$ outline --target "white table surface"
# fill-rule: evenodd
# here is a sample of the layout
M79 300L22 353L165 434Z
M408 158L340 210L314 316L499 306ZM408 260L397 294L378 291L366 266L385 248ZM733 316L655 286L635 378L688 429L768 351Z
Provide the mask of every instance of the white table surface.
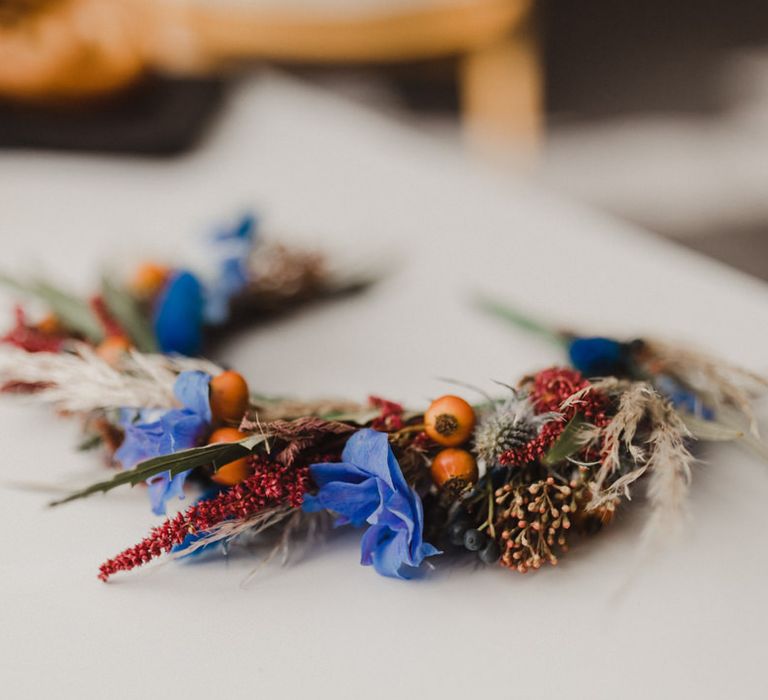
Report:
M140 539L155 521L141 492L123 491L47 511L44 494L0 488L3 540L0 561L0 693L1 697L196 698L765 698L768 552L765 535L768 469L732 446L713 449L694 475L690 526L682 539L646 565L624 594L617 595L635 563L643 503L623 514L616 526L577 547L557 567L524 577L501 570L443 569L419 582L390 581L357 564L359 533L342 536L294 568L268 570L246 589L241 586L253 560L161 566L102 585L94 577L100 561ZM560 360L557 350L475 313L467 302L471 292L483 289L587 330L630 335L650 332L691 341L758 370L766 367L768 292L762 284L625 225L514 182L481 173L440 145L335 99L271 75L243 85L202 150L181 160L159 161L22 154L0 154L0 236L4 270L42 269L83 291L96 282L100 262L114 259L124 266L151 255L170 257L211 223L251 204L263 211L268 230L325 247L344 260L391 260L390 277L364 296L314 308L249 334L227 348L225 355L260 390L305 396L336 395L360 399L373 392L419 405L447 389L438 377L452 377L487 387ZM97 457L73 453L75 425L7 400L0 403L1 479L53 483L97 470Z

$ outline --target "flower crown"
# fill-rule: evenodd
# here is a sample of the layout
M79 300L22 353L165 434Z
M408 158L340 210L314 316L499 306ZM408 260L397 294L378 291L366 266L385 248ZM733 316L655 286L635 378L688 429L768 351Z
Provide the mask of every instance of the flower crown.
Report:
M152 264L143 266L125 287L106 279L100 293L85 303L44 283L15 284L19 290L45 299L52 313L33 324L21 310L0 354L0 381L5 392L22 392L82 419L87 447L102 446L115 475L55 502L63 503L125 485L146 484L153 513L164 515L168 504L195 488L197 500L155 527L144 540L102 563L98 575L103 581L164 555L186 557L223 551L235 542L262 545L287 557L291 544L333 525L363 529L360 561L387 577L408 578L451 553L523 573L558 562L577 536L597 534L627 502L636 484L645 480L650 507L645 542L655 544L667 537L683 515L694 462L691 448L697 441L738 440L765 456L751 402L768 387L765 378L694 351L647 339L628 342L556 332L499 304L484 304L493 314L542 333L563 347L572 366L545 369L504 388L497 398L480 393L473 403L453 394L439 397L424 410L410 410L395 402L372 396L366 404L332 401L300 402L254 395L242 375L195 357L215 332L260 310L278 311L295 302L340 289L323 270L321 256L258 244L253 217L213 237L216 263L206 275Z

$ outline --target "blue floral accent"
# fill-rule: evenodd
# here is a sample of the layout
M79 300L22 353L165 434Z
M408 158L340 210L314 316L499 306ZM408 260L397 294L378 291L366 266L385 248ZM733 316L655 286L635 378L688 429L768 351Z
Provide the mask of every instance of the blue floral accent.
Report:
M420 566L425 557L441 554L432 544L423 542L423 508L419 496L405 481L386 434L369 429L356 432L348 441L342 455L342 462L317 464L310 466L311 475L320 488L316 496L306 495L303 508L307 512L330 510L340 515L336 525L350 524L358 528L367 522L370 526L363 536L361 543L363 565L372 565L380 575L398 578L410 578L414 568Z
M125 433L124 441L115 454L115 459L126 469L131 469L139 463L158 456L165 455L195 446L212 421L209 399L210 375L196 370L180 373L174 386L174 393L184 408L165 410L149 409L137 410L123 409L120 421ZM152 477L147 482L153 512L158 515L165 514L167 501L173 497L184 498L183 485L189 472L185 471L171 478L169 472Z
M666 375L658 375L653 379L657 390L669 399L676 409L689 414L697 418L705 420L714 420L716 416L715 411L704 403L699 395L692 391L686 388L674 379Z
M625 359L623 345L616 340L600 337L593 337L589 338L576 338L570 342L568 349L569 357L572 365L586 377L596 377L620 374L624 371Z
M257 219L250 214L243 217L233 229L217 233L213 239L214 247L213 254L219 259L217 275L213 282L207 286L204 313L205 321L213 325L225 323L229 315L231 299L246 287L249 277L248 263L256 239Z
M176 353L188 356L195 356L201 354L203 338L203 312L204 302L202 285L196 276L187 271L177 271L164 288L155 310L154 321L154 331L161 350L165 354Z

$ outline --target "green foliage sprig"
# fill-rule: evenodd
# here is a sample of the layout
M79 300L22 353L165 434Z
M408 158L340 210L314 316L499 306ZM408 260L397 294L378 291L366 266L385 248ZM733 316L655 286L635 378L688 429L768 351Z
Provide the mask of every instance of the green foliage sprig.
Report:
M93 484L81 490L76 491L61 499L51 502L49 506L56 506L86 497L99 492L105 493L122 485L134 486L154 476L167 472L171 478L182 472L199 467L210 466L216 469L229 463L252 453L256 446L266 442L270 436L267 434L251 435L240 442L216 444L184 450L168 455L157 457L140 463L133 468L119 473L111 479Z

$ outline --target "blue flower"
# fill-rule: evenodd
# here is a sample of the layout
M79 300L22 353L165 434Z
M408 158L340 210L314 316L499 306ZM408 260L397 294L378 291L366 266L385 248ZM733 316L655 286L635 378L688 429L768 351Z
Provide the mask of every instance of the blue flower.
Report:
M247 286L249 278L249 261L256 237L257 221L253 215L245 215L233 229L217 233L213 239L213 254L219 260L215 279L207 286L204 313L205 321L213 325L225 323L229 315L231 300Z
M195 446L212 421L209 399L210 375L196 370L180 373L174 386L174 393L184 408L165 410L148 409L138 410L124 409L121 413L121 424L125 432L124 441L115 454L115 459L126 469L131 469L139 463L158 456L165 455ZM147 481L153 513L160 515L165 513L167 501L173 497L183 498L183 486L189 471L178 474L171 479L169 472L154 476Z
M204 302L202 285L196 276L187 271L177 271L166 285L157 304L153 321L155 335L163 354L177 353L188 356L198 356L202 350L203 334L203 310Z
M625 368L625 357L622 344L613 339L598 337L590 338L576 338L570 342L568 349L570 360L573 366L586 377L596 377L613 375L623 373Z
M329 510L339 514L337 525L350 524L358 528L367 522L370 526L363 536L361 544L363 565L372 565L380 575L399 578L410 578L411 570L419 566L425 557L441 554L436 548L423 541L423 508L418 494L406 483L398 463L390 447L387 434L370 429L364 429L354 434L347 443L342 455L342 462L317 464L310 466L312 477L320 488L316 496L306 495L303 508L307 512Z

